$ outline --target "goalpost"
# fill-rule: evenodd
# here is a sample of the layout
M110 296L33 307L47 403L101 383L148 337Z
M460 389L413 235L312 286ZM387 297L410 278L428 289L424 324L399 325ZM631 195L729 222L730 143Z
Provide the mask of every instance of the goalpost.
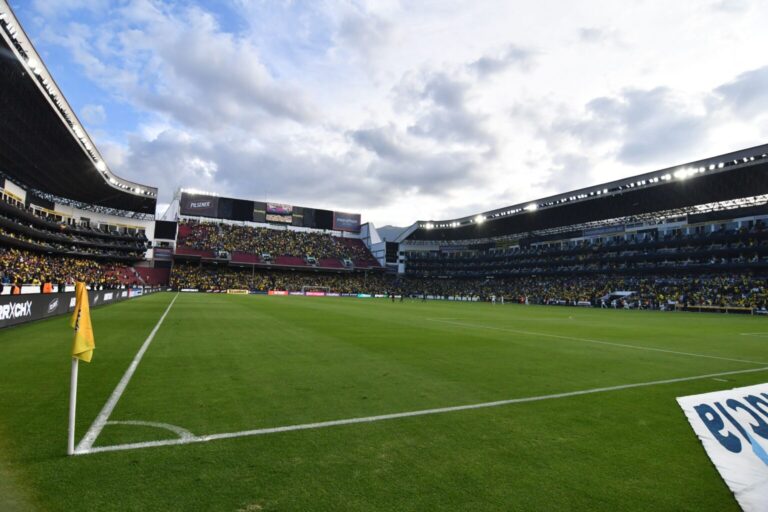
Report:
M311 294L317 294L321 293L326 294L330 293L331 290L329 286L314 286L306 285L301 287L301 291L304 295Z

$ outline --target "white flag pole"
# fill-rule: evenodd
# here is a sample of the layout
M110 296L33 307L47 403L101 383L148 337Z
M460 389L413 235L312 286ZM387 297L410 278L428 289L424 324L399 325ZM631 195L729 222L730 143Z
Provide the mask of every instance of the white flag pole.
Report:
M73 357L72 359L71 374L71 385L69 407L68 443L67 450L68 455L74 455L75 447L75 417L77 393L78 369L78 359Z

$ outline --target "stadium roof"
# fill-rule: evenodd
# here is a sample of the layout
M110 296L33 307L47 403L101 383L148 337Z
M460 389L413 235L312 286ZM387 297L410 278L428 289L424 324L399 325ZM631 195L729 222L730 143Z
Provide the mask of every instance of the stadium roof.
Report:
M154 214L157 200L157 189L122 179L112 173L79 121L45 66L6 1L0 0L0 126L0 170L22 185L64 198L88 204L140 213Z
M604 220L613 219L753 197L768 194L768 144L603 184L461 218L437 221L419 221L401 236L401 240L445 241L483 239L513 235Z

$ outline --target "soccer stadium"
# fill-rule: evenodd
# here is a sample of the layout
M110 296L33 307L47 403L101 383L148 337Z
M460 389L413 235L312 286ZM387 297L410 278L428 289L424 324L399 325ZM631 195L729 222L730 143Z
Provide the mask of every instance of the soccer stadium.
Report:
M38 51L9 3L0 0L0 469L0 511L210 510L215 511L319 510L767 511L768 499L768 143L677 162L596 184L587 176L544 197L490 205L453 218L417 219L397 229L378 229L364 208L336 206L326 196L286 203L292 196L221 195L192 180L173 190L120 177L94 141L105 136L88 132L54 78L57 54Z

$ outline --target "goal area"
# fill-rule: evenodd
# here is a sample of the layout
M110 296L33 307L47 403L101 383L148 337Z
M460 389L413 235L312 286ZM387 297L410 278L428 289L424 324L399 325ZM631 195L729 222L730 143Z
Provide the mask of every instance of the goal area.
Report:
M326 294L330 293L330 286L302 286L301 291L303 294L322 293Z

